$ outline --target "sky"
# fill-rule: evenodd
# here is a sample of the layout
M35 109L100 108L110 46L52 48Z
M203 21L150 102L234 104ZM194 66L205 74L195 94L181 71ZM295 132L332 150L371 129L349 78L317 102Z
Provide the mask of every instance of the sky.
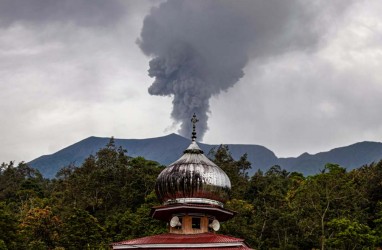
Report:
M201 137L205 144L255 144L267 147L280 157L294 157L306 152L313 154L362 141L382 141L382 1L378 0L317 0L308 2L300 0L239 0L235 1L145 0L0 0L0 162L29 161L42 155L50 154L90 136L125 138L152 138L174 133L187 134L193 109L200 112ZM196 97L202 104L195 103Z

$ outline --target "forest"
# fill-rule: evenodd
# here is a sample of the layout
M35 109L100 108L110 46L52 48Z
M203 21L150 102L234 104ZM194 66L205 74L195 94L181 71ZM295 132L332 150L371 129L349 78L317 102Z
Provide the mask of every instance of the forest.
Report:
M110 243L140 237L167 232L167 224L149 217L150 208L159 204L154 189L157 176L165 166L141 157L132 158L124 148L116 147L112 137L108 144L94 155L90 155L81 166L65 166L59 171L54 179L46 179L36 170L23 163L2 163L0 167L0 250L9 249L110 249ZM251 167L245 154L238 160L233 159L227 146L221 145L206 155L226 172L232 183L231 199L225 204L225 208L236 211L237 215L229 221L223 223L218 233L243 238L253 249L379 249L382 245L382 161L363 166L351 171L335 164L327 163L318 174L304 177L301 173L284 171L280 166L273 166L265 172L258 171L252 176L248 176L247 172Z

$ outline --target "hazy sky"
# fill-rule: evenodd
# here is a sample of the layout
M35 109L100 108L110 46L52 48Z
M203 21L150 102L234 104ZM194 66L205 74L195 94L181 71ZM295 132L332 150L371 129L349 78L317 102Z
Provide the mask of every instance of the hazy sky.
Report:
M125 138L150 138L178 132L180 125L171 118L173 96L156 96L148 94L148 89L156 79L148 77L149 61L165 55L156 46L167 46L174 38L189 44L209 65L224 58L235 62L242 75L218 91L212 91L208 101L208 125L203 141L210 144L235 143L264 145L275 152L277 156L296 156L304 152L315 153L365 140L382 142L382 0L339 0L327 1L271 0L217 1L213 1L206 7L203 1L172 1L142 0L0 0L0 162L17 161L29 161L39 156L52 153L90 136ZM233 32L221 38L230 25ZM236 62L234 56L241 53L244 57ZM239 18L232 21L230 14ZM211 32L210 27L222 32ZM143 27L148 29L140 36ZM152 6L161 6L151 11ZM201 31L194 27L203 27ZM232 65L221 63L225 67Z

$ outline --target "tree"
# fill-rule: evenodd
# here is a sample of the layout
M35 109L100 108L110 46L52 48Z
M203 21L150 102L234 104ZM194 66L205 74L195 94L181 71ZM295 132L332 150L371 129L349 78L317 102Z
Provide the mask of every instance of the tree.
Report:
M218 166L226 173L229 178L231 182L231 199L239 199L243 197L248 187L248 183L249 179L247 171L251 168L251 163L247 159L247 154L242 155L238 161L235 161L232 156L227 145L220 145L217 149L213 149L207 154L211 157L213 162Z
M106 233L104 228L100 224L96 218L88 213L87 211L79 209L74 209L70 216L65 219L65 223L63 224L62 237L61 241L63 246L67 249L99 249L103 247L107 248L107 243L105 237Z
M45 181L42 177L38 170L32 168L23 162L19 163L16 168L13 161L8 164L3 163L0 168L0 200L5 200L19 202L23 202L33 197L38 197L42 198L44 195L43 189L44 190Z
M0 240L2 243L1 242L0 246L3 245L3 249L8 247L9 248L15 248L17 243L17 230L18 225L16 216L5 202L0 202ZM0 249L2 249L1 246Z
M74 207L80 209L86 210L98 218L101 223L105 222L107 216L112 212L121 212L130 209L134 212L138 207L145 202L145 197L154 189L156 178L163 168L156 162L147 160L142 157L133 158L126 156L126 150L116 147L113 137L106 146L98 151L94 156L89 156L81 166L73 169L69 168L65 169L60 172L57 191L64 195L64 199Z
M140 237L163 233L167 232L167 228L166 224L162 221L156 220L148 216L152 207L160 204L157 199L154 190L150 194L146 196L145 201L138 209L134 212L129 209L123 212L112 214L114 215L109 216L106 222L106 228L114 242L126 239L130 239Z
M4 241L0 239L0 250L8 250L8 249Z
M298 224L302 232L304 232L304 238L311 242L311 248L318 247L323 250L325 249L327 239L331 237L327 228L327 223L333 219L343 216L352 216L356 218L361 215L361 210L359 204L362 200L362 196L358 191L354 182L347 173L345 169L336 164L327 164L321 174L313 176L307 178L289 198L291 208L297 212L300 219ZM315 241L318 237L319 241Z
M278 248L283 249L293 249L292 246L296 240L296 235L298 231L297 224L297 215L289 207L286 198L289 190L294 182L291 176L295 176L295 174L291 175L288 171L281 169L281 167L276 165L270 168L265 174L259 170L252 177L250 181L249 188L246 195L246 199L254 205L254 218L255 222L254 233L257 237L256 249L263 249Z
M51 249L58 245L60 228L62 222L60 218L52 212L52 208L48 206L44 208L35 207L29 210L25 217L22 218L20 226L20 232L26 244L27 248L36 248L38 245L38 248L47 248Z
M246 239L246 242L251 245L257 245L257 237L255 227L256 227L255 220L255 216L254 209L253 205L243 200L232 199L226 203L226 208L234 211L237 213L234 218L226 222L222 223L221 232L224 234L229 234L238 237Z
M367 225L351 220L347 218L335 218L327 223L328 228L331 233L331 237L327 241L327 245L334 248L339 249L374 249L375 245L377 241L377 237L373 235L372 230Z
M349 173L349 178L351 178L357 186L357 188L362 195L363 199L362 198L363 203L361 203L363 209L368 213L367 220L367 224L372 224L374 219L376 219L379 212L380 208L379 202L382 201L382 160L377 163L373 163L369 165L362 166L361 168L355 169Z

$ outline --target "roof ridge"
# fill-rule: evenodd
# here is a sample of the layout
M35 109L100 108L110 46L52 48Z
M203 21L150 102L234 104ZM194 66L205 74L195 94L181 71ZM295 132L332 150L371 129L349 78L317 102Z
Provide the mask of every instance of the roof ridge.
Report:
M199 240L193 243L210 243L217 242L215 243L226 242L244 242L244 240L242 239L231 236L209 232L204 233L196 234L183 234L165 233L157 235L147 236L139 238L124 241L113 243L113 245L129 244L148 244L163 243L164 239L174 243L173 241L179 240L179 243L184 241L188 239L193 239L193 240L197 239Z

